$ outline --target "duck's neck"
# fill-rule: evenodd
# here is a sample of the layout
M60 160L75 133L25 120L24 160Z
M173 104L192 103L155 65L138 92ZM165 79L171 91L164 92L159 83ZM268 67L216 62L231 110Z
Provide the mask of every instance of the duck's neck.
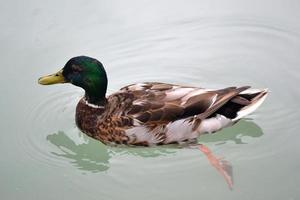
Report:
M88 103L93 104L99 106L104 106L107 102L106 96L107 86L107 79L100 79L100 80L92 82L93 83L88 84L88 87L85 87L85 98Z
M107 104L107 100L104 94L104 96L98 96L92 95L86 92L85 95L85 101L89 104L97 106L103 106L103 107Z
M85 97L83 99L86 105L93 108L101 108L105 109L105 107L107 103L107 99L105 98L106 99L97 100L96 102L92 101L89 100L85 94Z

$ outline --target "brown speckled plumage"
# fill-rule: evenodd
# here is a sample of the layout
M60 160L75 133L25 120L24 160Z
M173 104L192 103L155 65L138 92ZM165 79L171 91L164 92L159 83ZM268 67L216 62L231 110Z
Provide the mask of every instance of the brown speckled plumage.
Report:
M150 145L154 142L140 140L137 132L134 134L128 135L126 131L135 127L144 127L147 132L142 134L152 134L151 138L155 138L155 144L161 144L172 143L166 141L167 135L167 125L178 120L183 119L189 123L194 132L198 129L202 120L212 117L217 114L230 115L232 119L240 109L252 103L253 98L265 96L266 92L259 92L250 96L239 94L250 87L243 87L239 88L233 87L220 90L208 90L199 88L182 86L162 83L142 83L140 84L134 84L123 88L118 92L107 97L107 101L101 106L97 108L88 105L84 98L78 103L76 111L76 122L78 127L89 136L99 140L106 144L109 143L139 145Z

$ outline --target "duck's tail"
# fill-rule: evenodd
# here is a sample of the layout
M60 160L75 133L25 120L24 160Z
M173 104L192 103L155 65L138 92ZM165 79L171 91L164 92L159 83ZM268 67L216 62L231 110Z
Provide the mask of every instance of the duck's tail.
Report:
M256 110L264 101L266 98L268 94L268 89L247 89L239 94L239 95L230 101L244 106L237 111L235 118L232 119L233 122L237 121ZM243 99L245 103L245 105L243 105ZM249 102L246 103L246 100L247 101Z
M268 89L246 89L235 96L226 103L220 108L211 116L202 121L201 124L197 130L199 134L204 133L213 133L223 128L228 127L239 121L242 118L256 110L263 102L266 98L268 93Z

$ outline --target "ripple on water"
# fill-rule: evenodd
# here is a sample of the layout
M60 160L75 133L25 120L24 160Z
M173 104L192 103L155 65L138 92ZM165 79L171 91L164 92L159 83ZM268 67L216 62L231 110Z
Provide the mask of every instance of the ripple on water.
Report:
M268 130L265 137L273 137L273 142L268 144L264 148L272 148L276 152L272 147L278 145L283 137L288 137L294 134L292 130L299 126L294 119L299 117L297 110L299 93L294 85L299 79L297 63L289 63L289 68L284 67L299 51L300 38L298 34L275 24L254 19L227 19L201 18L154 26L149 25L147 29L140 30L132 37L125 34L119 34L106 42L111 44L103 50L110 52L114 57L108 58L107 69L111 87L114 91L123 86L134 82L151 81L172 82L204 87L224 87L232 85L252 85L256 87L268 87L272 92L263 106L255 113L254 121L244 120L233 127L215 135L204 136L199 142L209 143L212 148L217 149L224 143L233 142L237 144L245 143L244 138L249 137L253 138L262 137L264 130ZM131 168L132 164L127 160L136 160L141 157L150 159L144 159L152 170L162 174L171 165L194 166L199 154L198 151L187 152L167 147L143 148L127 148L107 147L79 133L74 122L74 113L80 92L75 90L61 90L49 93L36 100L37 104L28 108L26 133L20 139L20 145L32 160L47 165L59 167L63 165L68 161L77 168L84 171L97 172L107 171L111 166L111 160L121 166ZM118 177L119 174L113 174L116 180L120 180L122 184L126 184L125 177ZM169 155L166 162L160 160L161 155ZM160 161L159 165L153 165L153 157ZM270 135L279 131L286 132L286 134ZM263 147L257 147L254 151L260 151ZM180 156L180 160L173 156L173 155ZM139 169L132 167L132 172ZM177 168L172 170L181 170Z
M26 115L26 129L24 130L27 134L22 134L23 138L19 138L20 146L27 154L33 161L40 162L44 164L49 165L58 166L62 164L61 160L57 159L58 157L51 154L51 146L46 139L48 135L57 132L57 130L66 130L72 135L78 135L78 131L75 127L74 120L74 113L76 106L77 102L79 99L78 90L68 90L64 91L63 90L59 91L48 93L41 98L37 100L36 104L33 104L28 107Z

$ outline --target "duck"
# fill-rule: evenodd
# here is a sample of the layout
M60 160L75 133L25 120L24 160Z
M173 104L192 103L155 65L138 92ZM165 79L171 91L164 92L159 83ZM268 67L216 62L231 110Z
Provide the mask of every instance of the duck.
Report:
M56 73L39 78L38 83L42 85L49 85L61 83L70 83L81 88L85 91L84 95L79 101L76 107L75 121L78 128L88 136L100 141L105 144L115 144L141 146L163 145L168 144L190 142L196 141L199 136L205 134L214 133L222 129L233 125L243 118L257 109L264 101L268 94L268 89L253 89L249 86L233 87L228 87L221 89L208 89L200 87L188 86L158 82L148 82L136 83L123 87L118 91L106 96L107 91L108 81L107 74L101 62L94 58L86 56L78 56L72 58L65 64L63 68Z

